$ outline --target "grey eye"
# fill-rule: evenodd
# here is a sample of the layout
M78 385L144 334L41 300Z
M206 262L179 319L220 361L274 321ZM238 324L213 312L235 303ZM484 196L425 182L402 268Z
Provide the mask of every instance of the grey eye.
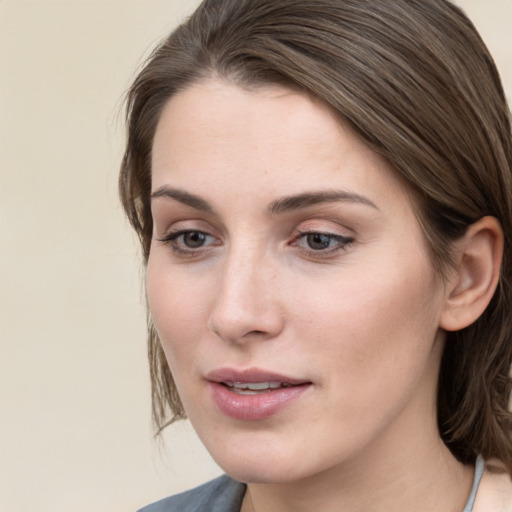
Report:
M205 233L194 231L190 231L182 234L183 243L186 247L193 248L198 248L204 245L206 241L207 236Z
M307 244L311 249L316 250L322 250L328 248L330 245L333 237L332 236L320 233L311 233L306 236L306 240Z

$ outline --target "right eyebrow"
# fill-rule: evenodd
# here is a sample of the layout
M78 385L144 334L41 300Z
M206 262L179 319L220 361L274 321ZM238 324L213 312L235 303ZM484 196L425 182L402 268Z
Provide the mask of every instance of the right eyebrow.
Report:
M178 189L166 186L162 186L151 194L151 199L160 198L169 198L175 200L193 208L199 210L210 213L214 211L211 205L206 201L200 197L180 189Z

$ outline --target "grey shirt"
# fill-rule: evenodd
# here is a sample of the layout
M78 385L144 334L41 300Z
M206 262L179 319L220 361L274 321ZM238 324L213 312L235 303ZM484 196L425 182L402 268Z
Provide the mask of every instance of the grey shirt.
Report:
M162 500L143 508L138 512L239 512L245 492L246 486L225 475L218 478L196 488ZM474 479L470 497L465 507L462 512L472 512L474 503L478 489L484 470L485 464L482 457L478 457L476 462Z
M243 498L245 493L246 485L238 482L225 475L222 476L196 488L164 499L141 509L139 512L239 512L241 507Z

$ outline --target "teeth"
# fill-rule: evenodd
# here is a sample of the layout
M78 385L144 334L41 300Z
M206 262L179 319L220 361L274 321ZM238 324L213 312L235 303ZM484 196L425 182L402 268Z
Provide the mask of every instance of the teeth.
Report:
M281 386L281 383L275 382L269 381L271 382L257 382L253 383L243 382L233 382L232 387L239 389L247 389L254 390L258 391L268 389L275 389Z
M223 384L231 388L236 392L240 394L250 394L248 395L256 394L259 392L269 392L274 389L282 387L288 387L289 384L278 382L273 381L263 382L256 382L252 383L248 382L234 382L228 381Z

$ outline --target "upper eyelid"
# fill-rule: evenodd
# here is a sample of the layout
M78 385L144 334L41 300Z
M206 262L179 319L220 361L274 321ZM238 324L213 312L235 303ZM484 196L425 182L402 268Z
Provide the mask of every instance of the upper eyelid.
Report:
M353 236L346 233L348 230L346 228L344 233L340 233L341 230L337 230L332 228L297 228L296 231L299 235L308 234L317 234L315 233L333 236L339 236L346 237Z
M356 230L350 227L340 220L336 219L337 220L322 218L310 218L298 223L294 231L297 233L320 233L329 235L349 237L356 235Z
M316 233L347 238L352 238L357 235L357 231L347 225L344 219L325 217L322 215L318 217L313 217L291 220L294 223L287 228L285 222L284 227L280 222L278 228L281 233L279 236L285 236L289 241L304 234ZM230 238L229 233L224 225L218 226L212 225L211 221L207 221L201 218L179 217L176 220L160 218L161 219L154 219L154 237L161 240L171 237L177 233L200 232L218 239L223 239Z
M316 234L324 236L330 237L335 240L346 243L347 244L355 242L355 237L351 235L347 235L335 233L324 231L319 231L311 230L313 231L308 231L298 232L300 233L291 240L294 242L301 238L311 235L315 235Z
M217 238L213 234L205 230L201 229L190 229L185 228L181 229L174 229L166 231L163 236L159 237L160 241L166 240L170 240L178 238L178 237L188 233L200 233L213 238Z
M153 227L154 233L161 233L160 238L179 232L201 232L209 235L219 237L219 230L210 225L212 224L201 219L191 219L187 218L170 221L163 218L158 221L153 218Z

